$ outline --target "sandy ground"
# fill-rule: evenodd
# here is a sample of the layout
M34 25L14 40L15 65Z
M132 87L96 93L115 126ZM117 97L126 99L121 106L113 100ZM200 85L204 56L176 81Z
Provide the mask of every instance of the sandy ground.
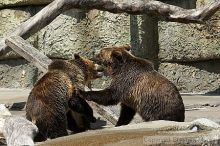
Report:
M191 121L195 119L202 118L207 118L214 121L218 123L220 123L220 96L214 96L194 95L182 95L183 100L186 108L185 117L185 121ZM24 103L21 102L25 102L30 91L31 90L25 89L8 89L0 88L0 104L3 103L8 105L11 107L10 110L13 115L19 115L24 116L25 114L24 107ZM99 119L96 124L93 124L93 126L97 126L106 127L112 126L111 123L107 122L106 121L102 116L95 112L95 116ZM119 115L120 110L120 106L116 106L112 106L111 108L113 112L117 115ZM133 123L137 123L142 121L140 117L137 114L132 122ZM12 104L14 103L21 103L19 104Z
M200 118L207 118L215 122L220 123L220 96L212 96L196 95L192 95L186 94L188 95L182 95L183 100L185 105L186 112L185 113L185 121L191 121ZM4 89L0 88L0 104L4 104L8 105L9 108L12 115L25 116L25 102L27 99L30 90L26 89ZM95 117L98 119L96 123L92 124L92 129L100 129L108 127L114 127L114 125L113 125L100 115L99 114L95 112ZM113 112L117 115L119 115L120 111L120 106L118 105L119 106L114 106L110 107ZM138 114L136 114L134 119L133 119L131 123L137 123L142 122L142 120ZM0 145L6 144L5 143L3 139L3 142L0 138ZM119 136L113 134L117 140ZM94 130L90 130L91 133Z

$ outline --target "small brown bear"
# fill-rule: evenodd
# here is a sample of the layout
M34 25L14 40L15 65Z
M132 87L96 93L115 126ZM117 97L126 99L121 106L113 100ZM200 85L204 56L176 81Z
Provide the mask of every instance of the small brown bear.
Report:
M185 110L184 106L183 101L175 85L155 70L154 69L153 65L150 61L140 58L136 57L129 53L130 47L129 45L119 46L120 47L105 48L101 49L99 54L96 57L96 61L103 64L106 68L107 74L111 76L112 80L110 86L103 90L97 91L78 91L81 97L87 100L96 102L96 103L104 105L114 105L120 102L121 104L121 110L119 119L116 126L125 125L129 124L133 118L136 112L140 114L144 121L163 120L177 121L182 122L185 118Z
M26 118L36 124L39 130L39 134L36 136L35 141L42 141L48 138L54 138L67 135L67 128L75 132L79 132L88 129L88 125L90 124L90 121L94 122L93 112L91 108L88 103L76 95L74 91L78 88L83 90L85 85L88 85L91 80L101 77L100 70L101 69L99 65L93 63L91 60L82 58L78 55L74 54L75 59L71 60L57 60L52 62L48 67L48 71L34 86L28 98L26 105Z

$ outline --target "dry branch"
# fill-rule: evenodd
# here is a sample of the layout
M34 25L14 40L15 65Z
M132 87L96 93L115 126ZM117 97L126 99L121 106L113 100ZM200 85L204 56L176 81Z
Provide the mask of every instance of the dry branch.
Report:
M73 8L84 9L88 10L95 9L112 12L113 13L126 13L135 15L140 14L144 14L156 16L162 18L167 21L179 22L184 23L202 23L208 19L216 12L220 9L220 0L217 0L209 5L205 6L204 8L196 9L185 9L175 6L163 3L158 1L138 0L129 0L131 1L124 0L120 1L122 2L118 2L111 0L55 0L39 12L34 16L19 26L13 33L7 36L20 36L26 39L47 25L57 17L61 13L65 11ZM0 40L0 55L3 55L9 51L5 43L5 39Z

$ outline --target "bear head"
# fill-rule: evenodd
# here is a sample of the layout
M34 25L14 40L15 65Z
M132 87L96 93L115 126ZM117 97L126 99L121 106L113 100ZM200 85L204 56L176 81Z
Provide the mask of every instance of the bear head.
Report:
M73 77L74 79L76 75L77 77L75 78L79 79L79 78L83 80L86 86L87 85L90 89L91 84L90 82L95 79L99 78L103 76L103 68L102 66L95 63L92 60L84 58L77 54L74 54L74 59L68 60L55 60L48 66L48 70L50 71L55 70L60 70L67 73L71 76L75 76Z
M127 60L132 59L133 55L131 55L129 51L130 51L131 48L130 45L121 45L123 46L113 47L102 48L98 54L97 53L93 59L96 63L101 64L105 67L105 74L107 75L111 75L115 73L119 70L120 70L120 67L124 65L124 64Z
M103 73L103 67L101 65L94 63L95 62L89 59L84 58L78 55L79 54L74 54L74 58L76 59L70 61L72 61L77 62L83 71L86 76L86 80L90 81L98 78L102 77Z

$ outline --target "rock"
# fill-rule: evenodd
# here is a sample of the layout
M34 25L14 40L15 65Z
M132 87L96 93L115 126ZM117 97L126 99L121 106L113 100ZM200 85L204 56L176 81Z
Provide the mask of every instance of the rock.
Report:
M0 104L0 134L3 133L3 128L5 121L5 117L7 116L11 116L11 114L4 104Z
M175 63L161 63L159 66L159 72L162 74L175 84L180 92L185 93L216 93L214 94L220 93L219 90L220 75L220 71L218 68L220 62L216 61L210 61L208 62L188 63L183 63L179 64Z
M190 122L185 122L163 121L158 121L146 122L111 128L101 129L103 130L97 130L86 132L64 137L62 137L42 143L39 143L39 146L54 145L54 144L59 145L64 145L68 146L75 145L82 145L80 146L89 145L107 145L111 146L116 145L124 145L128 146L137 145L143 146L141 145L163 145L167 146L188 145L186 146L193 145L197 146L206 145L218 145L219 139L220 133L219 135L220 130L219 125L207 119L200 119ZM197 131L192 131L191 129L192 125L196 125L201 127L203 126L208 128Z
M211 130L220 128L220 125L208 119L204 118L199 118L201 119L197 119L191 122L190 129L194 129L192 128L197 127L198 130L196 131L201 130Z
M19 146L23 145L34 146L34 142L33 140L35 136L38 132L38 129L36 125L35 125L31 122L22 117L14 116L12 117L6 118L5 123L3 129L3 134L6 139L7 145L10 146Z
M0 104L0 116L7 116L11 115L11 114L7 108L6 108L5 104Z
M0 85L1 87L10 88L21 88L32 87L35 82L37 78L37 68L23 59L18 59L14 60L10 60L0 61L0 81L1 79Z
M39 37L38 46L40 51L44 52L47 56L55 58L72 58L74 53L78 53L84 56L91 57L96 49L100 49L102 47L113 46L111 45L129 43L130 36L129 27L129 15L125 14L114 14L106 12L96 10L86 11L73 9L63 13L59 16L50 24L39 32Z
M214 16L204 24L185 24L169 22L159 22L159 42L160 46L159 57L161 61L177 62L178 61L182 62L193 61L197 61L215 59L219 59L220 57L220 52L219 48L220 44L220 11L218 11ZM197 3L197 7L202 7L215 0L198 0Z
M148 131L184 131L188 132L194 128L192 127L196 127L199 129L195 132L197 132L200 130L206 130L204 131L219 129L220 127L220 125L208 119L204 118L199 118L201 119L197 119L190 122L179 122L160 120L156 121L144 122L136 124L130 124L125 126L121 126L113 128L107 129L105 130L125 130L140 129L144 129Z

